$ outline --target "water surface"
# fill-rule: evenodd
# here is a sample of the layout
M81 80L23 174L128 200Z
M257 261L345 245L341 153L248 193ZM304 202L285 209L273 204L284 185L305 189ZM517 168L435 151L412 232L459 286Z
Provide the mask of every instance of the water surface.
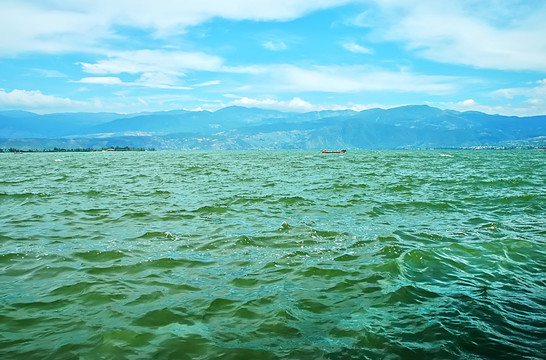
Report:
M410 358L473 359L540 359L546 357L546 157L545 151L353 151L343 155L293 151L264 152L169 152L0 154L0 356L4 359L213 359L403 359Z

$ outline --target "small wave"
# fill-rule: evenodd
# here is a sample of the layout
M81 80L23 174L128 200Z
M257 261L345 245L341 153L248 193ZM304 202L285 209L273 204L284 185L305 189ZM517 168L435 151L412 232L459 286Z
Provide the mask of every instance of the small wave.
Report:
M209 318L213 316L217 315L221 313L231 313L239 307L240 301L224 298L216 298L210 302L208 307L206 308L204 316L205 318Z
M62 296L60 297L67 296L80 295L92 290L96 283L86 281L82 281L74 284L63 285L54 289L50 292L50 295L55 296Z
M349 236L349 234L345 232L341 232L328 230L321 230L313 229L311 233L314 236L327 239L330 238L337 238Z
M242 235L238 237L235 243L238 247L253 246L261 246L262 244L253 237L245 235Z
M127 256L123 252L119 250L113 251L106 251L93 250L85 252L79 252L73 253L73 256L82 260L90 262L98 262L103 263L105 262L118 260L123 258Z
M300 272L302 276L307 277L319 277L328 279L333 278L341 278L346 277L351 274L344 270L339 269L335 268L324 268L312 266L305 269Z
M237 278L230 281L230 284L236 287L241 288L253 288L261 286L261 282L259 279L253 278L244 277L242 278Z
M66 299L56 299L51 301L38 301L30 302L12 303L11 306L17 309L24 311L38 311L42 312L49 311L61 310L66 307L70 305L70 301Z
M544 204L546 199L546 196L541 194L520 194L516 195L506 196L495 199L495 201L501 203L501 204L526 203L532 202L536 200L536 201L541 203Z
M349 262L357 260L361 256L350 253L348 254L343 254L338 256L333 259L334 261Z
M215 214L221 214L226 213L230 210L228 208L221 206L203 206L191 212L202 215Z
M80 195L94 198L95 197L107 196L108 194L103 192L99 190L86 190L88 191L78 192L69 192L66 194L71 195Z
M7 199L22 199L43 198L47 198L51 196L50 194L43 192L28 192L24 191L26 192L16 193L5 193L7 192L0 193L0 198L4 197Z
M300 196L291 196L287 197L282 197L272 202L277 203L279 203L287 205L304 205L311 204L312 202Z
M110 210L106 208L90 208L88 209L82 209L82 212L89 215L100 215L105 213L109 213Z
M411 192L412 189L410 187L403 185L395 185L393 186L387 187L387 191L388 190L392 192L397 192L404 193Z
M156 291L151 293L147 294L140 295L137 299L131 301L126 304L128 306L142 305L150 303L153 303L165 297L165 294L161 291Z
M410 214L426 212L433 213L441 211L448 211L457 210L456 206L450 202L444 201L433 202L421 201L408 201L410 202L384 203L380 204L373 207L369 215L378 216L388 214L396 214L400 215L402 213Z
M399 257L403 254L403 248L402 250L399 246L393 245L388 245L383 247L380 251L378 251L377 255L382 256L388 259L395 259Z
M431 299L437 298L441 296L441 295L435 292L427 290L423 288L417 286L409 285L405 285L400 287L392 292L388 294L388 302L392 304L401 303L406 304L417 303L421 303Z
M141 219L149 217L150 217L153 215L149 212L145 211L139 211L137 212L128 212L122 215L121 218L132 219Z
M196 218L196 215L185 210L170 210L166 212L166 214L161 216L161 220L164 221L178 220L187 219L192 219Z
M96 266L85 269L88 274L97 275L120 274L138 274L146 271L150 271L155 269L160 270L168 270L178 268L193 268L206 267L215 264L215 262L211 260L177 259L165 257L164 258L154 259L147 259L137 263L121 265L117 264L108 266Z
M155 328L165 326L174 323L179 324L190 325L194 324L194 322L189 315L186 309L179 306L175 308L177 309L166 308L154 310L150 311L138 318L133 321L134 325L151 328Z
M161 259L149 260L146 261L146 266L149 266L155 268L170 269L180 267L185 268L189 268L206 267L214 264L217 262L210 260L183 259L163 258L159 258Z
M296 305L299 309L317 314L325 313L329 310L329 306L328 305L321 302L309 299L304 299L299 301Z
M155 231L148 231L136 238L139 239L161 239L178 240L179 238L180 237L175 234L173 234L169 232Z
M253 196L238 196L240 195L230 198L229 203L233 205L238 205L243 204L241 205L257 204L267 202L272 200L273 199L273 195L269 195L257 197Z

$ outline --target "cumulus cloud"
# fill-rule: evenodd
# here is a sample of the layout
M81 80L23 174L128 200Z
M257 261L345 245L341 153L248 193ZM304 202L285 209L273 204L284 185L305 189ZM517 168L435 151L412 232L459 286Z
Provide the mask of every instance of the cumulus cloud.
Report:
M462 106L464 106L471 107L477 105L476 101L472 99L468 99L463 101L459 104Z

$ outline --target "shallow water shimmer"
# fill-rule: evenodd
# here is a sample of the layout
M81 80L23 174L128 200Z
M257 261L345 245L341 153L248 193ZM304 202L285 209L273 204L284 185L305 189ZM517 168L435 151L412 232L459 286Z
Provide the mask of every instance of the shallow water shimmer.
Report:
M345 154L294 151L248 152L149 152L0 154L0 359L546 359L546 151L351 151Z

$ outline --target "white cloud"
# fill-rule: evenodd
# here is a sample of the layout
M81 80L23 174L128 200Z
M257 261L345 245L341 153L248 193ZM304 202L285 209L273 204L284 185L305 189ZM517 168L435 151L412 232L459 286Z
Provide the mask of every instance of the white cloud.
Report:
M282 51L287 49L287 45L282 41L275 41L269 40L271 41L266 41L262 43L262 46L267 49L273 51Z
M458 102L441 102L437 103L427 102L428 105L432 106L436 106L441 108L459 111L463 112L468 111L477 111L482 112L488 114L492 114L513 115L513 109L511 109L505 105L496 105L498 106L487 105L479 103L472 99L469 99Z
M207 104L202 104L202 105L192 109L189 110L192 111L197 112L202 111L207 111L212 112L220 109L226 107L226 105L219 103L221 104L213 104L205 103Z
M46 69L34 68L36 69L32 69L32 72L37 75L41 77L48 78L60 78L67 77L67 75L57 70Z
M369 91L421 92L439 94L453 93L463 79L455 77L422 75L404 70L394 71L383 70L364 66L313 66L305 68L288 64L257 65L247 66L225 66L221 58L200 53L160 50L140 50L142 51L119 52L107 59L101 60L93 64L82 63L82 70L88 73L101 75L126 73L131 74L142 74L137 81L122 83L126 85L173 89L189 89L189 87L180 85L178 80L184 75L184 71L202 71L244 74L252 77L247 85L237 89L249 89L270 88L274 90L297 92L303 91L341 93ZM198 87L220 84L219 80L215 80L194 85Z
M221 0L182 1L162 0L151 1L145 0L105 0L83 1L59 0L45 3L27 0L3 1L0 16L0 55L11 55L23 52L37 52L56 53L86 51L97 52L102 41L119 37L115 29L119 27L130 27L150 30L157 37L167 38L185 31L187 27L197 25L217 17L233 20L286 21L298 18L312 11L342 5L350 0L278 0L274 2L267 0L232 0L228 2Z
M78 109L88 104L80 101L74 101L69 98L66 98L43 94L40 90L25 90L15 89L10 92L6 92L5 90L0 90L0 107L7 109L25 109L37 111L46 111L52 109L56 111L59 109Z
M462 107L463 106L469 106L467 107L475 106L477 105L476 101L472 99L468 99L466 100L465 100L460 103Z
M295 97L288 101L282 100L277 100L269 98L263 99L256 99L245 97L232 101L227 106L241 106L253 108L258 108L282 111L287 112L306 112L328 110L348 110L361 111L367 109L380 107L385 108L385 106L375 104L371 105L359 104L349 104L347 105L331 104L326 105L322 104L313 104L298 97Z
M43 3L31 1L3 1L0 16L0 55L13 55L21 52L48 53L76 52L91 48L97 44L97 39L109 37L109 25L106 18L91 14L76 8L68 3L46 9Z
M219 80L210 80L212 81L208 81L201 83L193 85L193 87L204 87L209 86L218 85L222 82Z
M120 78L116 77L87 77L83 78L76 82L82 83L91 84L114 85L118 85L123 83L122 82Z
M373 51L370 49L355 43L356 42L349 42L342 44L343 48L350 52L364 54L373 54Z
M136 51L123 51L112 53L108 58L100 60L95 63L80 63L83 71L90 74L102 75L119 74L125 73L134 75L140 73L140 77L134 82L124 82L123 85L138 86L142 86L152 88L175 89L187 90L191 87L180 85L180 78L184 76L186 71L215 71L221 69L223 60L218 57L198 52L191 52L160 50L138 50ZM213 85L217 82L200 83L201 86ZM79 82L87 82L82 80L100 81L93 78L84 78ZM110 77L104 77L105 80Z
M352 66L333 65L329 66L312 66L305 68L288 64L278 64L276 65L260 65L240 67L222 67L222 71L255 76L255 81L250 85L241 86L238 90L247 90L270 89L278 91L301 92L305 91L314 92L349 93L368 91L419 92L441 95L450 94L456 92L462 84L469 80L463 77L427 75L411 72L404 69L393 71L358 65Z
M492 96L501 98L505 104L507 99L509 102L510 108L507 113L517 115L541 115L546 114L546 79L539 80L527 87L509 88L501 89L493 92Z
M402 70L394 71L380 70L365 66L315 66L307 68L303 68L290 65L275 66L269 70L274 84L278 89L286 91L300 91L345 93L367 91L421 92L439 94L448 94L454 92L458 87L457 83L463 80L455 77L423 75Z
M151 88L165 89L184 90L188 90L192 87L179 86L175 86L166 84L166 82L170 82L162 74L158 74L144 73L140 78L133 82L123 82L120 78L116 77L86 77L74 82L80 83L100 85L114 85L135 86Z
M496 114L522 116L533 116L546 114L546 78L535 82L528 87L510 88L502 89L495 91L490 94L494 104L484 104L472 99L468 99L458 102L428 103L432 106L438 106L460 111L478 111L490 114Z
M227 93L229 94L224 94L221 96L228 98L233 98L237 99L242 97L234 94L231 94Z
M187 70L213 71L218 70L224 61L219 57L198 52L171 51L165 50L138 50L136 51L121 51L110 54L107 59L100 60L95 63L81 63L83 71L92 74L116 74L127 73L131 74L142 73L157 73L170 74L180 76Z
M192 87L177 85L178 81L177 77L173 75L160 72L146 72L141 75L135 82L126 82L123 84L130 86L141 86L151 88L163 89L180 90L188 90Z
M494 95L498 95L506 98L511 99L517 96L523 96L532 99L544 99L546 102L546 79L542 79L535 82L536 85L532 85L528 87L511 88L501 89L494 92Z
M189 102L196 103L205 100L197 98L190 93L186 92L182 93L158 93L150 95L142 95L140 92L137 97L132 91L123 90L114 92L114 96L110 95L96 98L90 98L84 101L53 95L45 94L38 90L21 90L17 89L9 92L0 88L0 109L5 110L15 110L13 109L32 111L38 113L69 112L77 112L88 111L92 112L103 111L126 113L134 113L144 111L162 111L179 109L184 107L180 104Z
M253 99L247 97L243 97L239 99L232 101L229 105L234 105L248 107L254 107L258 108L278 110L283 111L306 112L315 110L313 105L305 101L300 98L296 97L289 101L281 101L270 99L265 99L261 100Z
M514 2L470 0L466 1L448 0L439 2L435 0L425 0L417 2L404 0L374 1L382 13L374 25L372 38L406 43L407 48L428 59L445 63L469 65L474 67L507 70L546 70L546 21L546 2L535 1L531 4Z

